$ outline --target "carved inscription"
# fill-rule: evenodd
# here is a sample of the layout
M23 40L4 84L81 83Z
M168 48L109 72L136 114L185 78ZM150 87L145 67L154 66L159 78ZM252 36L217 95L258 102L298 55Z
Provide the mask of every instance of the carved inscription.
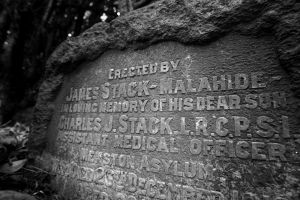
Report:
M123 191L110 195L105 195L111 199L139 199L139 197L146 197L158 199L172 200L175 199L203 198L218 199L223 200L225 199L223 194L216 191L199 188L192 187L187 185L176 184L169 182L160 181L155 179L148 179L140 177L134 173L105 167L99 167L96 169L85 167L81 167L74 163L68 163L57 159L53 159L52 170L60 175L78 179L84 183L88 183L95 184L102 186L102 188L112 188L117 191ZM93 199L101 198L101 193L94 192Z
M248 73L223 74L182 78L184 58L160 62L156 62L121 68L112 68L105 71L107 78L101 84L69 88L63 103L59 105L58 135L56 140L57 150L57 156L75 160L82 164L69 164L54 158L52 170L56 173L66 177L78 179L78 185L91 184L95 187L101 187L98 192L92 192L92 199L172 199L225 199L225 195L221 192L212 190L207 187L198 187L190 186L189 182L203 181L208 183L216 180L217 165L208 162L209 159L219 159L223 160L277 162L285 163L294 161L291 153L285 143L294 138L290 128L290 119L284 110L288 107L288 91L277 90L271 89L272 85L268 74L262 71L255 71ZM171 181L148 178L143 178L140 174L148 173L160 176L169 176ZM232 190L230 196L234 200L243 195L236 190ZM281 79L281 75L277 75L276 80ZM107 191L117 191L113 195ZM179 185L178 180L184 180ZM243 198L248 198L246 192ZM176 76L169 76L170 72Z

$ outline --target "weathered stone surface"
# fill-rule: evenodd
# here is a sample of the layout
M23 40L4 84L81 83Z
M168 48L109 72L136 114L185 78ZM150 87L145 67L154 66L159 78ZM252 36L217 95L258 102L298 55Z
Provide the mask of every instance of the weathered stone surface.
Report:
M148 46L153 43L161 41L175 41L192 44L202 44L207 43L232 31L247 35L258 36L262 34L272 35L277 44L277 52L280 59L281 65L289 74L292 79L296 95L300 96L299 81L299 60L300 20L299 3L293 0L283 1L264 0L236 1L222 1L216 0L210 1L195 0L191 1L177 0L161 1L154 4L132 12L122 17L116 19L110 23L99 23L83 33L79 37L71 38L60 45L48 60L47 67L46 79L41 86L36 107L35 117L33 121L34 125L32 136L32 145L36 151L38 149L42 150L46 142L45 138L46 128L53 110L52 102L62 83L62 76L78 66L78 64L86 60L92 60L99 56L105 51L109 49L139 48Z
M32 196L24 193L22 193L15 191L7 190L3 190L5 191L0 191L0 200L35 200L37 199Z
M57 174L56 185L59 191L67 197L75 199L99 198L106 199L176 199L176 189L179 193L178 199L297 199L299 195L299 112L300 78L299 63L300 19L299 4L294 1L196 1L161 1L130 13L113 21L109 24L103 23L97 24L79 36L68 40L61 44L48 60L46 79L41 87L33 121L33 131L30 136L33 153L45 151L41 158L43 166ZM115 70L126 69L121 72L128 76L129 68L141 65L142 76L121 77ZM144 70L143 66L157 66L158 70L154 73L149 73L150 67ZM117 136L126 138L120 146L116 140ZM171 106L172 102L179 101L177 109ZM114 103L109 102L121 102L119 109ZM138 146L145 139L145 147ZM171 90L167 88L172 77ZM164 72L166 64L170 67L168 71ZM85 105L86 111L77 109ZM132 158L132 163L123 161ZM82 95L84 91L91 91L86 95ZM136 67L133 72L139 73Z
M195 198L202 193L210 198L229 199L251 198L292 199L299 195L294 185L300 182L297 173L299 158L295 142L299 125L294 115L298 100L293 95L289 78L279 65L271 37L252 38L235 34L229 34L205 46L185 45L173 42L162 42L140 50L110 50L94 61L84 63L74 71L64 77L64 81L55 101L56 108L51 121L48 125L48 144L42 159L47 160L46 164L57 177L55 183L64 196L77 199L94 198L108 196L112 199L122 196L126 199L149 197L158 198L159 194L169 195L167 199L177 199L176 194L170 193L167 185L177 186L181 200L188 193ZM159 193L157 180L163 185L162 191L168 191ZM145 180L145 193L137 192L142 189ZM93 191L86 190L89 186Z

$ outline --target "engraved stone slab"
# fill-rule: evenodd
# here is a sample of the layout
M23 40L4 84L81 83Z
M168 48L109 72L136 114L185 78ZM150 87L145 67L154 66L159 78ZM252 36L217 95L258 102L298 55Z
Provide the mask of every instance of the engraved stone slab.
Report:
M73 199L114 199L125 200L152 199L181 200L196 199L232 200L245 199L295 199L299 193L299 153L297 149L299 138L299 124L295 116L298 101L293 94L289 77L279 65L272 38L262 37L258 39L234 34L230 34L207 45L185 45L175 42L162 42L140 50L109 50L94 61L83 63L74 71L64 77L63 84L55 100L55 111L48 128L47 145L43 158L50 161L49 167L56 176L55 185L67 197Z

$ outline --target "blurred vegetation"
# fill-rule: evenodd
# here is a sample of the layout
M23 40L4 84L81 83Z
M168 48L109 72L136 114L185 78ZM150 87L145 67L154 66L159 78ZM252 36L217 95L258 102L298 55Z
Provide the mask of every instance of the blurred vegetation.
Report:
M68 37L73 37L78 35L83 31L98 22L103 21L109 22L118 16L117 5L117 0L14 0L1 0L0 3L0 124L12 119L17 113L21 113L16 121L29 120L27 116L22 116L22 112L30 116L28 109L34 105L38 90L39 85L42 79L45 63L52 51L63 41Z
M12 126L8 126L6 125L0 126L0 191L4 192L5 191L10 190L8 191L14 190L22 193L26 193L31 195L38 200L63 200L63 197L60 196L51 189L51 181L55 176L46 171L30 164L28 154L28 150L27 145L29 130L29 126L17 122ZM15 197L10 199L21 199L16 197ZM6 196L10 196L8 192Z

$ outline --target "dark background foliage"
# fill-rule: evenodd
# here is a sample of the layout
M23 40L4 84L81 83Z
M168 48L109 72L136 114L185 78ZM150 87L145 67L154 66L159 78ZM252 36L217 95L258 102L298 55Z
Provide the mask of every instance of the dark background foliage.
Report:
M72 37L76 36L97 22L104 21L108 22L121 15L129 11L149 4L152 0L54 0L1 0L0 3L0 124L10 120L15 121L29 122L31 114L43 75L45 63L52 51L63 41L68 37Z

